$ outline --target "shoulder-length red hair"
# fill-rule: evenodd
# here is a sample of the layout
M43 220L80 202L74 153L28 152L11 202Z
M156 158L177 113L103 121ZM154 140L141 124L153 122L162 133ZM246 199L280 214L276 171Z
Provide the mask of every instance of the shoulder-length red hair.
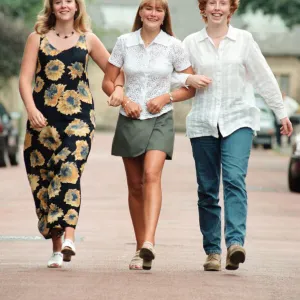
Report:
M200 10L200 14L201 14L203 19L206 24L207 22L207 17L205 15L205 11L208 0L198 0L198 5ZM229 0L230 2L230 8L231 16L233 15L238 8L239 6L240 0Z

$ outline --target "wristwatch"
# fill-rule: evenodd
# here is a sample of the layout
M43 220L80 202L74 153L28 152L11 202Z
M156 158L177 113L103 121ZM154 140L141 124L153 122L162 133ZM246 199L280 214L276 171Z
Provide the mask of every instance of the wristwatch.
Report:
M174 99L171 92L167 93L169 94L170 103L173 103Z

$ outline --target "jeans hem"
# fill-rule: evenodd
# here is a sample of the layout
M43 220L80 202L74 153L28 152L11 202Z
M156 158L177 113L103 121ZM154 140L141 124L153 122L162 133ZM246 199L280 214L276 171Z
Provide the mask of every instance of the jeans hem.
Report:
M220 251L212 250L208 250L204 252L207 254L205 255L215 254L219 254L220 255L223 253Z
M242 247L245 245L243 243L239 242L238 242L232 241L234 242L230 242L226 245L227 247L227 249L234 245L237 245Z

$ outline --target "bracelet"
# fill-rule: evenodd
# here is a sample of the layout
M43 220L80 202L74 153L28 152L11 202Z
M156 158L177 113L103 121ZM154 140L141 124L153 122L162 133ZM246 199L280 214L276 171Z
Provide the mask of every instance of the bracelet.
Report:
M172 104L174 100L173 96L171 92L167 93L169 94L169 99L171 104Z
M124 110L126 106L130 101L131 100L126 100L128 101L124 104L123 108Z
M118 86L123 88L124 86L120 84L118 84L114 86L114 88L118 87Z

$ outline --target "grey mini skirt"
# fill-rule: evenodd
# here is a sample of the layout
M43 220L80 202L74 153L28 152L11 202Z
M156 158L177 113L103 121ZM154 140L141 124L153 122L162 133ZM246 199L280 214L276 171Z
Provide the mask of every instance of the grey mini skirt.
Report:
M172 110L158 117L144 120L132 119L120 114L118 119L112 146L112 155L124 157L136 157L141 155L150 150L159 150L166 153L166 159L170 160L172 159L174 144L174 135L175 135L173 119L173 112Z

